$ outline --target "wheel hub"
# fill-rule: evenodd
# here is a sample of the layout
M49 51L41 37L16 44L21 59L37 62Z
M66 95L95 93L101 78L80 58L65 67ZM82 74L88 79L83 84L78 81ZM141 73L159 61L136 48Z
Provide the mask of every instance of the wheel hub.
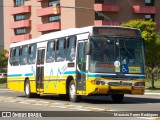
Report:
M29 96L29 90L30 92L29 88L29 84L27 82L25 90L27 96L28 94Z
M75 96L75 86L72 84L70 88L70 94L71 98L74 98Z

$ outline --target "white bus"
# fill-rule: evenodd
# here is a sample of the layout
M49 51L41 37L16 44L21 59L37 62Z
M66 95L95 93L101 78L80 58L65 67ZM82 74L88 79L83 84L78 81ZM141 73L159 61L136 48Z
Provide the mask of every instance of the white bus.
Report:
M120 102L124 99L124 94L144 94L145 88L145 80L144 67L145 63L144 56L144 41L141 36L141 32L137 29L130 28L117 26L88 26L90 27L78 28L74 28L70 29L46 34L42 35L37 38L16 43L11 44L10 49L10 53L8 65L8 88L17 91L25 91L26 98L37 97L41 94L59 94L61 97L70 99L70 101L75 102L80 101L81 96L98 95L111 95L114 102ZM122 55L125 55L125 59L123 59Z

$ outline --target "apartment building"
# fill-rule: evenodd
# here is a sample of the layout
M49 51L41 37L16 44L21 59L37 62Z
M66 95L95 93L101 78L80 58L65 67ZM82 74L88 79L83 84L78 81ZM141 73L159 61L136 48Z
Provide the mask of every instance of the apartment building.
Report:
M111 18L113 26L114 25L119 25L124 22L134 19L140 19L147 20L151 19L157 23L157 30L160 30L160 9L159 4L160 6L160 0L95 0L94 8L96 12L97 11L102 12L102 13L110 18ZM103 17L102 16L98 16L98 14L95 14L95 25L101 25L110 24L110 22Z
M23 41L37 37L40 35L51 32L65 29L75 27L82 27L90 25L94 25L94 11L81 9L67 8L64 7L67 6L73 6L71 7L81 6L94 9L94 0L43 0L4 0L3 6L9 6L8 8L4 7L4 26L5 24L4 30L5 36L4 34L5 49L9 50L9 47L10 43ZM58 7L59 11L57 14L54 14L53 5L54 4L65 6L62 8Z
M3 29L3 17L0 17L0 50L3 49L4 49L4 35L3 32L4 34ZM0 16L3 16L3 7L0 7ZM4 1L0 0L0 6L3 6L3 2Z
M123 22L133 19L145 19L143 20L153 19L157 24L157 30L160 30L160 7L158 7L160 0L3 0L3 5L8 7L3 7L4 15L4 48L8 50L10 43L23 41L37 37L40 35L45 34L51 32L62 30L75 27L82 27L92 25L119 25ZM56 4L58 6L55 13L55 7L52 6ZM104 14L102 15L98 13ZM84 7L83 8L78 7Z

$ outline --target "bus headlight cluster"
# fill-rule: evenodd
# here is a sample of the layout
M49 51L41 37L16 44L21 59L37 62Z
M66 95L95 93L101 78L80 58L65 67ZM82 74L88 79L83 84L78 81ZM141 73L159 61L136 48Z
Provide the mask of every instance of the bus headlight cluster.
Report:
M95 81L95 84L98 85L105 85L106 84L105 81Z

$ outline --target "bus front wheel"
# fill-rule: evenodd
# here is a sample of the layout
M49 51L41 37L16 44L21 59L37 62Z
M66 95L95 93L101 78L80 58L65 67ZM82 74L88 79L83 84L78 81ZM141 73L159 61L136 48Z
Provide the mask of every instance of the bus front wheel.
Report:
M30 87L30 83L28 79L25 83L25 96L28 98L39 97L40 95L36 93L31 93Z
M80 95L76 95L76 88L74 82L74 81L73 79L70 83L69 88L69 95L70 101L75 102L79 102L81 98L81 96Z
M114 94L112 95L111 95L113 102L118 103L122 102L124 98L124 94Z

